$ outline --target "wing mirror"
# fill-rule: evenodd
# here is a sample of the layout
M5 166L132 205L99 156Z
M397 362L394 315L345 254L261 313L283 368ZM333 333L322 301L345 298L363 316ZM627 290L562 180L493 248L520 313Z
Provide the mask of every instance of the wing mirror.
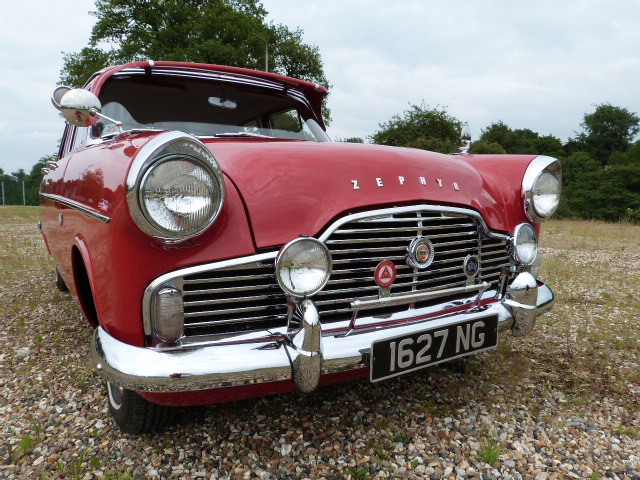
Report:
M462 128L461 133L461 145L459 148L461 154L467 154L469 149L471 145L471 131L467 123L465 123Z
M84 89L73 89L63 86L55 89L52 95L51 100L54 107L60 111L68 123L80 127L88 127L93 125L101 118L114 123L122 134L122 123L101 114L102 106L96 95L89 91Z

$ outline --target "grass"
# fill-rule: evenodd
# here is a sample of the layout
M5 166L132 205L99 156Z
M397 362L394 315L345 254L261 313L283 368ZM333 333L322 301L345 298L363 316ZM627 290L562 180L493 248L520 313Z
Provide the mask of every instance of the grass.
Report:
M480 452L480 457L482 461L489 465L493 465L499 458L502 452L501 451L500 446L493 437L489 437L483 445Z
M364 469L358 469L354 467L348 467L345 471L346 478L350 478L354 480L371 480L368 470Z

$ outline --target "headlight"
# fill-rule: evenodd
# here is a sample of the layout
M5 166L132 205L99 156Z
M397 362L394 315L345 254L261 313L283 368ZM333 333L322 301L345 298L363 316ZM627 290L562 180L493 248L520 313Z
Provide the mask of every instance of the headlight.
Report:
M313 238L305 237L300 237L288 243L281 249L276 258L276 275L278 283L285 292L295 298L303 298L313 295L321 290L326 284L330 276L332 265L331 255L326 246L321 242Z
M147 144L137 156L129 174L127 182L127 199L132 216L137 225L147 234L170 241L180 241L200 234L214 222L222 208L225 194L222 172L210 151L197 138L178 132L168 132L155 138Z
M556 210L559 204L560 199L562 172L562 168L560 162L556 159L544 156L538 156L530 164L525 173L523 180L523 192L526 212L531 221L540 222L550 217Z
M514 250L515 260L520 263L527 266L531 265L535 262L537 255L537 238L534 229L528 224L524 223L517 226L514 233Z

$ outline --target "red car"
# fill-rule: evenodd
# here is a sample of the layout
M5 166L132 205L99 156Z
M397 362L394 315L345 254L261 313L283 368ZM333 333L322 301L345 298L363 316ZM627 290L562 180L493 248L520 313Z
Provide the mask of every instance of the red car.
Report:
M559 161L545 156L445 155L414 149L330 142L320 110L327 90L307 82L269 73L215 65L148 61L107 68L93 76L83 89L57 88L51 100L67 119L58 159L47 172L41 187L41 230L56 265L57 285L70 291L95 331L91 347L92 362L106 380L110 412L125 432L148 432L166 425L177 406L214 403L299 389L309 393L320 385L366 376L375 382L495 347L504 331L523 336L532 330L537 316L549 310L555 300L552 291L536 278L539 264L537 244L540 223L554 213L560 196L561 168Z

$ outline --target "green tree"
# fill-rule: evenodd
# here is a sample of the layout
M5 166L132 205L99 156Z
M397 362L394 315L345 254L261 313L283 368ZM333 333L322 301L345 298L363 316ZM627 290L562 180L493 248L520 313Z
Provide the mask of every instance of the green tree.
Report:
M472 143L468 153L477 154L505 154L506 151L499 143L486 141L487 140L481 140Z
M501 121L496 121L481 132L480 141L486 142L490 144L498 144L504 149L506 153L515 154L536 154L547 155L557 157L564 156L564 149L562 143L558 138L551 135L541 136L536 132L529 129L511 129L508 125Z
M604 166L587 152L578 152L563 160L563 190L561 207L559 213L564 216L577 216L583 218L592 218L611 221L640 214L640 145L636 144L626 152L613 152L609 166Z
M371 136L373 143L392 146L402 146L425 149L445 153L457 153L460 142L460 134L463 124L457 119L448 114L444 108L433 108L423 105L410 105L409 109L405 110L401 116L396 114L387 122L379 124L380 129Z
M6 174L0 168L0 180L4 185L4 201L6 205L23 205L23 181L24 183L24 191L25 195L24 199L27 205L38 205L39 201L39 190L40 184L44 175L42 171L48 161L52 161L57 158L57 154L47 155L42 157L33 165L29 174L26 173L24 169L20 169L10 175Z
M293 76L329 87L318 47L302 43L302 29L291 30L285 25L266 24L267 12L259 0L96 0L96 11L91 13L98 19L92 30L88 46L77 53L64 53L64 64L61 74L61 83L78 87L83 85L93 73L111 64L150 59L194 62L229 65L255 69L265 69L265 50L268 43L269 53L269 70L279 74ZM326 121L330 118L330 112L325 108L324 112ZM111 45L111 50L104 50L103 45Z
M634 138L640 131L640 117L636 114L623 107L617 107L607 103L598 105L593 113L585 114L583 123L581 125L583 132L578 135L576 139L580 146L604 165L608 163L610 155L615 152L626 152L630 147Z

